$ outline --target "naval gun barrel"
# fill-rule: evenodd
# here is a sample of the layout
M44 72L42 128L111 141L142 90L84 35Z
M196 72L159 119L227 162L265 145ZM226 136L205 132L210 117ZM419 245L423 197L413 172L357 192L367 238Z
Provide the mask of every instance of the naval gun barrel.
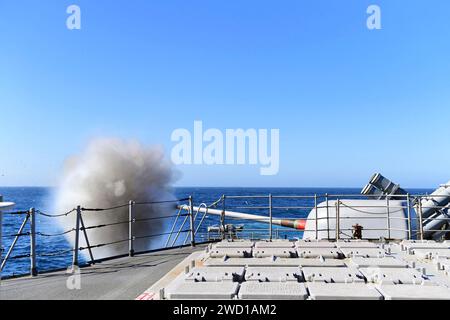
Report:
M263 223L270 224L270 217L243 213L224 210L213 209L202 207L193 207L193 210L199 212L214 215L221 216L225 213L225 217L229 218L245 220L254 221ZM306 220L302 219L278 219L274 218L276 219L272 219L272 224L298 230L304 230L306 225ZM189 210L189 206L183 205L179 207L184 210Z

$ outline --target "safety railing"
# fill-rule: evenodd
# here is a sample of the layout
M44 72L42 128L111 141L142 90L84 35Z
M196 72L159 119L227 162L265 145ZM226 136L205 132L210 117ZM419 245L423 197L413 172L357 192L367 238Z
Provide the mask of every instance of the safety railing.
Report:
M201 223L205 220L204 216L195 228L196 215L191 209L185 212L178 207L183 204L192 209L194 200L190 197L186 198L166 201L140 202L134 201L108 208L88 208L79 206L67 212L56 214L51 214L32 208L27 211L6 212L2 214L17 217L24 217L16 233L3 234L2 238L8 238L12 240L5 255L1 260L0 272L4 270L6 264L17 260L30 259L30 275L34 276L38 275L38 259L52 258L71 255L71 264L65 267L95 264L103 260L127 256L132 257L137 254L168 248L184 246L189 242L191 246L196 246L195 234L200 230ZM72 217L75 222L73 227L60 232L52 233L37 231L38 215L50 219L57 219ZM128 236L101 243L91 243L88 232L104 232L108 228L121 225L128 225ZM73 247L58 251L48 251L47 246L41 245L38 250L37 244L42 242L42 238L55 238L58 237L68 237L72 239ZM125 209L128 217L119 221L106 222L107 218L103 217L104 223L89 225L85 224L86 215L100 212L113 215L120 210L122 218ZM145 216L145 214L136 215L137 209L142 206L154 206L157 205L166 205L171 206L176 214L166 214ZM142 223L152 223L160 220L164 226L169 225L173 220L173 225L170 231L165 232L164 227L158 232L150 234L137 234L135 230ZM128 243L128 252L114 256L95 258L95 249ZM150 250L137 251L135 247L137 240L159 239L166 238L164 246L154 247ZM24 254L22 249L20 254L13 255L19 240L29 236L29 251ZM85 263L81 263L79 255L86 251ZM182 240L181 235L187 235ZM84 240L85 246L80 245ZM46 272L53 270L47 268Z
M450 217L448 216L449 206L423 205L424 201L430 199L430 195L388 195L381 201L378 195L350 195L327 194L290 195L270 194L266 195L224 195L210 204L200 202L196 205L192 197L167 201L143 202L132 201L109 208L87 208L79 206L67 212L56 214L50 214L33 208L27 211L5 212L4 214L24 218L16 234L2 234L2 238L11 238L12 241L0 266L2 271L8 262L23 259L30 259L30 275L38 275L38 259L51 259L61 256L71 256L71 266L80 266L80 253L86 252L85 264L94 264L99 261L149 252L136 250L136 241L155 238L164 239L162 246L152 249L157 250L220 240L226 238L257 239L290 239L302 237L304 230L294 229L297 222L302 220L312 238L338 239L345 238L365 238L365 234L372 232L384 233L386 239L393 239L400 232L408 239L426 239L431 232L446 236L449 232ZM55 233L41 232L37 227L37 216L51 219L73 217L75 222L72 228ZM105 243L91 243L89 232L105 232L117 225L127 225L128 232L126 237L114 239ZM118 211L126 212L126 219L90 225L85 224L85 216L97 212L113 214ZM74 247L53 251L47 250L46 246L37 246L44 238L71 237ZM135 214L141 206L151 206L159 204L173 205L174 214L145 216ZM96 258L95 249L127 243L127 252L116 256ZM149 234L137 234L136 229L139 224L163 220L166 228L157 233ZM18 241L24 237L29 238L29 251L14 256L13 251ZM382 226L371 227L363 221L385 219ZM439 221L444 224L438 229L428 228L430 221ZM380 200L376 202L356 204L350 200L368 200L371 199ZM357 233L357 226L348 224L348 220L357 221L359 225L365 227ZM243 228L231 228L230 221L243 223ZM439 214L424 217L423 213L431 210ZM403 228L397 227L395 221L402 221ZM234 217L227 216L229 212L239 213ZM370 216L373 212L384 213L382 219L379 214Z
M316 239L325 232L327 239L355 238L356 226L345 226L347 220L360 221L381 220L380 215L384 215L385 223L384 227L364 227L362 233L376 232L385 234L384 239L395 239L394 235L400 232L406 234L405 239L424 239L431 234L438 234L442 239L450 234L450 227L449 205L433 205L423 206L423 202L430 199L430 195L413 194L399 195L384 195L384 199L380 199L379 195L331 194L295 195L224 195L211 206L206 206L202 213L208 216L208 208L220 208L223 213L219 219L219 226L211 231L203 232L200 236L208 240L217 240L229 237L242 238L278 239L283 238L301 237L304 232L274 225L273 220L292 221L303 220L309 227L309 231L314 233ZM259 216L258 223L262 222L262 217L266 217L267 228L245 228L230 232L226 222L232 220L246 221L246 225L252 225L254 219L248 219L244 214L253 214ZM380 200L375 204L348 205L349 200L372 200ZM426 228L425 223L440 221L442 226L438 229ZM437 213L441 217L430 216L425 218L422 214L427 208ZM226 216L227 211L243 213L243 218ZM349 216L342 212L347 210L362 214ZM404 227L396 227L396 221L403 221ZM318 215L319 210L326 211L326 216ZM434 199L446 196L433 195ZM326 227L319 227L324 220Z

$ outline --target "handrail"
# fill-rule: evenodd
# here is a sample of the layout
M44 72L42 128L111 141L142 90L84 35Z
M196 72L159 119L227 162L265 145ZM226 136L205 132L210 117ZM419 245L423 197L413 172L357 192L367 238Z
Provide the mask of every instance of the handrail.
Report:
M225 235L224 223L219 229L220 238L231 236L241 237L247 235L257 233L263 235L268 239L277 239L286 235L301 236L301 231L274 225L272 220L279 219L295 221L300 218L306 222L311 222L315 225L314 230L317 239L320 233L326 232L328 236L337 239L351 230L344 222L351 219L369 220L374 219L379 219L379 212L371 212L372 209L386 208L386 226L382 228L365 228L364 231L378 231L387 232L389 239L392 232L398 231L407 233L408 240L416 237L423 239L425 235L425 227L424 222L430 220L450 223L450 216L434 216L425 218L421 216L421 211L430 208L445 212L450 209L450 205L442 206L422 205L422 200L429 199L430 195L391 195L404 200L390 200L391 196L386 196L384 203L377 204L371 203L367 205L356 203L352 204L343 199L345 195L316 194L312 195L269 195L229 196L225 195L209 205L203 202L194 210L192 197L165 201L143 202L132 202L132 206L139 206L156 204L171 203L179 205L176 214L123 219L119 221L85 226L82 220L84 215L94 211L111 212L129 207L131 202L107 208L88 208L80 206L67 212L52 214L32 209L28 211L4 212L8 215L26 215L19 231L14 234L3 234L2 238L13 238L12 244L2 262L2 271L8 261L29 258L31 262L31 273L36 274L36 257L45 258L61 255L73 255L73 264L78 263L78 253L89 249L90 255L90 263L96 263L93 249L128 242L132 244L139 239L148 239L158 237L166 237L163 248L175 247L186 244L191 233L192 241L195 245L196 237L211 239L216 233L204 227L207 221L225 223L222 218L237 220L243 219L224 216L215 220L209 220L208 210L219 207L224 213L231 208L239 208L247 210L258 210L258 214L265 213L269 223L269 228L256 229L246 228ZM124 239L113 239L106 243L90 244L86 230L101 232L106 228L124 224L133 225L153 220L171 221L172 225L168 232L135 236L132 228L129 236ZM79 224L69 229L58 232L46 232L39 230L24 231L25 225L30 221L29 216L33 213L50 219L55 218L63 218L73 214L79 215ZM73 248L50 252L45 252L46 246L39 246L39 252L36 252L36 242L45 241L44 238L61 237L63 236L76 236L79 240L84 237L86 245L82 247L77 244ZM33 243L29 253L12 256L13 250L17 243L28 236ZM344 208L364 214L375 213L373 217L360 215L348 216ZM303 217L282 217L282 212L301 213ZM397 227L393 221L405 221L405 229ZM370 196L353 195L347 197L370 199ZM450 232L449 230L431 229L426 232ZM319 210L326 210L326 216L318 216ZM312 211L316 214L306 217L307 211ZM397 212L405 212L405 216L397 216ZM186 233L185 238L179 241L180 235ZM187 219L191 219L190 226L186 227ZM327 221L327 226L323 227L321 221ZM335 226L330 226L330 221L335 220ZM188 200L190 204L180 205ZM284 199L287 203L278 203ZM247 205L240 205L244 200ZM250 201L254 206L248 205ZM289 201L293 202L291 206Z
M33 276L37 275L36 258L48 258L72 254L72 265L78 265L78 254L85 250L89 251L91 265L97 261L93 255L92 249L105 247L129 241L131 239L123 239L91 245L86 231L89 230L99 229L98 233L105 228L125 224L141 223L156 220L160 220L184 217L188 218L190 214L182 214L180 209L177 215L165 215L123 220L115 222L84 226L83 213L96 212L110 212L125 208L130 205L119 205L106 208L88 208L79 206L66 212L55 214L50 214L33 208L27 211L4 212L5 215L15 216L26 215L17 233L11 234L4 234L1 238L13 238L12 242L9 246L8 250L0 266L0 271L3 271L8 261L30 258L30 272ZM66 217L73 214L77 214L76 227L59 232L45 232L36 229L36 222L35 215L39 215L50 219ZM68 236L73 234L76 240L74 247L70 249L60 250L53 252L36 252L36 241L44 241L40 238L48 238ZM20 239L25 236L30 236L30 253L22 254L13 256L12 254ZM142 202L133 202L133 205L138 206L171 203L178 204L189 199L189 198L160 201ZM169 235L170 238L173 234L173 229L172 232L167 232L138 236L132 236L133 240L159 237ZM86 243L84 247L79 246L79 242L80 236L83 236ZM31 220L30 231L24 231L25 228ZM181 228L178 233L191 232ZM41 246L40 250L45 250L47 246Z

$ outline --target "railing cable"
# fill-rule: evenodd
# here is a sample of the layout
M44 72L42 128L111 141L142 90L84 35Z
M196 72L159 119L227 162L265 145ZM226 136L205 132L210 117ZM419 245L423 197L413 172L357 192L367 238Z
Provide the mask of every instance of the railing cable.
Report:
M76 211L76 209L73 209L69 211L61 214L51 214L45 213L39 210L36 210L36 213L43 216L53 218L67 216Z

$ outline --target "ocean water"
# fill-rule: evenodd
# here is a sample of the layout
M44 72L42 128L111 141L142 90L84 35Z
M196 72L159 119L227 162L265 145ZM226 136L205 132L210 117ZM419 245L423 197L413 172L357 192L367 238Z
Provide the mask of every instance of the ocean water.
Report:
M202 203L210 204L221 198L224 194L228 196L266 196L270 194L274 196L311 196L303 199L273 198L273 217L286 218L303 218L307 216L314 204L314 194L347 195L347 199L358 196L361 189L347 188L176 188L175 194L179 200L193 195L194 204L198 205ZM37 236L37 266L39 271L46 271L68 267L72 259L72 254L66 251L72 249L65 235L51 237ZM27 210L32 207L47 213L56 214L52 212L54 189L50 188L33 187L21 188L23 187L5 188L0 187L0 192L4 197L5 201L11 201L16 203L15 211ZM241 212L268 215L268 198L250 198L238 199L226 198L226 209ZM2 239L3 257L13 241L12 235L17 233L23 220L23 216L5 214L3 220L3 235ZM26 257L9 260L2 273L2 277L9 276L27 274L30 268L30 259ZM56 219L39 215L37 219L37 232L45 234L56 234L64 231ZM252 235L256 237L261 234L267 233L268 225L249 221L232 221L227 219L226 223L232 223L244 226L245 235ZM196 241L200 242L208 239L207 226L219 224L219 216L206 216L197 236ZM30 253L30 241L28 236L22 236L19 240L11 256L16 257ZM289 238L301 237L302 233L294 230L274 226L277 236ZM416 194L424 194L434 191L427 189L408 190ZM176 244L182 244L187 237L186 233L181 235ZM166 228L172 226L174 219L168 219ZM44 255L52 253L62 253L51 257ZM289 210L276 207L290 207L295 207ZM24 231L29 232L29 223ZM196 221L199 222L202 217L198 216ZM183 219L179 219L178 229ZM86 262L81 255L81 263ZM217 208L222 209L221 202ZM321 198L319 202L325 199Z

